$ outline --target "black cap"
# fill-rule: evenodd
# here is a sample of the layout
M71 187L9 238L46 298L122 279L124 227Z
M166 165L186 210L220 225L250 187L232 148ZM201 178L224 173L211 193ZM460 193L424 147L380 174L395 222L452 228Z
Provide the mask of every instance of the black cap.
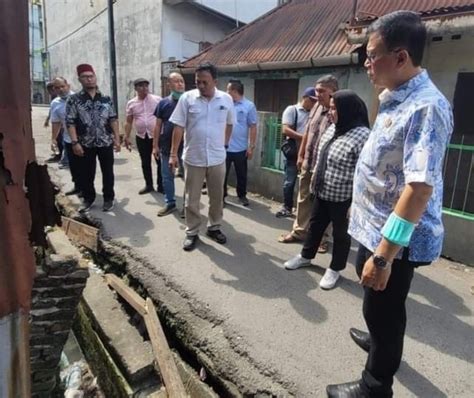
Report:
M149 83L149 81L147 79L143 78L137 78L134 82L134 86L136 86L142 83L150 84Z

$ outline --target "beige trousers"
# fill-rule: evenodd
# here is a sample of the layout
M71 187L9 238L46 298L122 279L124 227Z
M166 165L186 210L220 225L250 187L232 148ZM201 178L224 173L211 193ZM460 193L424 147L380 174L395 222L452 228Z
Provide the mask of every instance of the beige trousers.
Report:
M226 168L225 161L221 164L216 166L206 167L196 167L185 163L185 186L186 200L185 204L186 234L190 236L194 236L198 234L201 223L200 204L201 192L204 180L206 181L209 200L209 210L208 215L209 225L208 230L219 230L223 219L223 205L224 183Z
M303 169L299 175L299 181L297 203L296 216L291 233L295 238L303 240L305 239L311 214L313 199L312 201L310 190L310 184L312 173L309 169Z

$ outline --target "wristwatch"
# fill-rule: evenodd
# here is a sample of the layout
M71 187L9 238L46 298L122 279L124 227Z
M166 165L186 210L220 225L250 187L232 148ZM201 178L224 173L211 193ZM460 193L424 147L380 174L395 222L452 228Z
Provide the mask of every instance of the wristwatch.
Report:
M77 141L71 141L71 145L74 146L80 143Z
M391 264L384 257L380 255L374 254L373 257L373 261L376 267L380 269L385 269Z

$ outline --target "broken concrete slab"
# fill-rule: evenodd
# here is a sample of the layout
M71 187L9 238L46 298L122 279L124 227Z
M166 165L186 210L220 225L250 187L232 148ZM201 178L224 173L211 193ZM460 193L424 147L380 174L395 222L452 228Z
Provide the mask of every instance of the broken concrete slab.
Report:
M149 378L159 381L153 366L154 358L151 346L148 342L144 341L138 332L129 322L129 318L115 297L115 294L109 288L105 280L100 276L96 274L92 274L84 291L84 302L89 310L95 322L96 331L124 373L124 375L131 385L137 384Z

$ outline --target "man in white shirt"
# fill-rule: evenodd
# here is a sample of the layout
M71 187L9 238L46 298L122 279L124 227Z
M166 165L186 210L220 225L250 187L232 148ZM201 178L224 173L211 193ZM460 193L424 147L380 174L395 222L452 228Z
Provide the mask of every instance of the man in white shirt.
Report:
M201 223L200 208L201 187L206 179L209 199L209 226L206 234L212 239L221 244L226 243L226 237L220 230L223 214L223 196L226 167L226 152L232 131L235 115L233 101L230 95L216 88L217 80L217 68L211 64L203 64L196 69L195 76L197 89L186 92L181 97L170 119L175 124L170 157L170 166L174 168L178 166L178 159L177 155L179 146L184 134L184 146L183 157L185 168L185 183L186 201L185 205L186 231L186 238L183 245L183 250L190 251L194 249L198 240L199 227Z
M156 118L154 113L161 98L159 96L149 93L149 80L142 78L134 80L134 85L137 95L127 103L126 112L127 117L125 127L125 136L124 143L127 149L131 150L130 136L133 124L136 130L136 142L140 157L143 174L145 181L145 187L139 191L140 195L154 191L152 172L152 166L153 134L156 123ZM163 193L163 186L160 161L157 158L157 191Z
M56 77L52 82L57 96L53 100L51 103L50 114L50 119L52 127L52 140L53 144L58 142L58 139L61 139L63 144L63 151L65 151L65 158L67 159L74 187L73 189L66 192L65 195L81 195L80 180L81 175L80 171L80 159L73 153L71 139L66 127L66 103L68 96L74 93L70 89L69 83L62 77Z

